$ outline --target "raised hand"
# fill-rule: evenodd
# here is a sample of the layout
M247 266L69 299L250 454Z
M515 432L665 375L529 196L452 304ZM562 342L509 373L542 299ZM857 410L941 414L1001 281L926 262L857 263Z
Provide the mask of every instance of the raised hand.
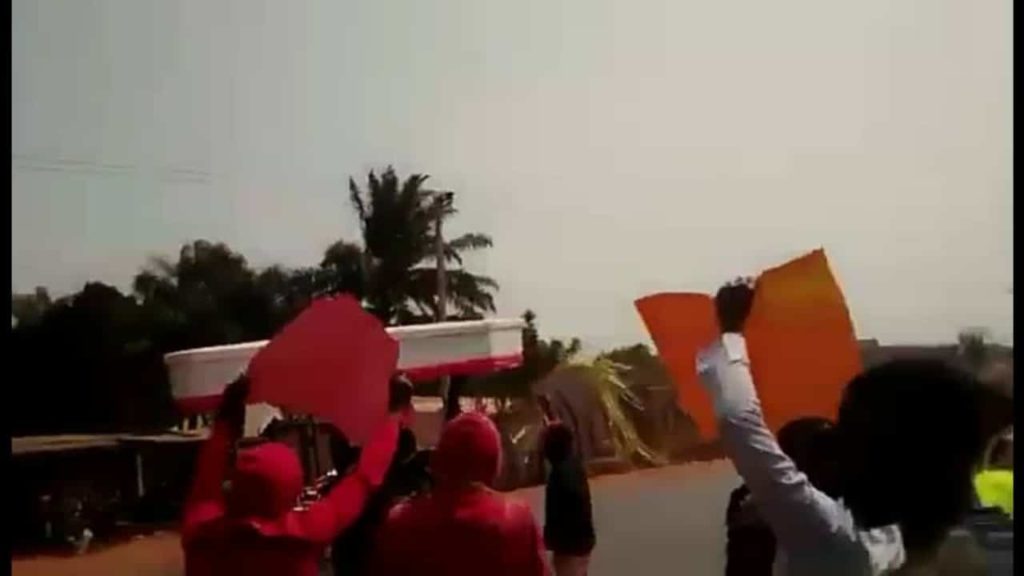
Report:
M392 417L385 424L362 448L355 470L360 474L374 487L380 486L390 466L398 444L399 434L399 423Z
M722 333L738 333L742 332L751 309L754 296L754 280L750 278L739 278L719 289L715 298L716 313Z

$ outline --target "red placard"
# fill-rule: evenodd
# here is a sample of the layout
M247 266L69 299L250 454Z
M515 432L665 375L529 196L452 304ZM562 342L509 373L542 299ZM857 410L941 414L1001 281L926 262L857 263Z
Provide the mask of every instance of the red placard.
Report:
M388 382L397 367L398 345L387 333L383 325L349 296L317 300L277 334L271 341L258 352L249 364L248 373L252 383L250 401L268 403L290 411L311 414L335 424L353 443L364 443L387 416Z

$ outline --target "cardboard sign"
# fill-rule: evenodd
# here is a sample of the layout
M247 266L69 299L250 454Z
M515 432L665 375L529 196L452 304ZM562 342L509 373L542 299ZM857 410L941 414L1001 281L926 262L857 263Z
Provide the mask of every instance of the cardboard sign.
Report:
M355 444L364 443L387 417L388 383L397 366L398 345L377 319L367 312L351 297L318 299L257 352L249 364L248 373L252 384L250 401L267 403L294 412L307 413L331 422Z
M844 297L831 272L823 250L816 251L765 272L758 278L753 306L745 330L753 375L768 426L773 432L792 419L805 416L818 416L834 419L843 388L862 368L860 353ZM701 436L708 440L716 436L715 419L710 400L701 387L696 371L696 353L716 339L718 329L712 297L706 294L668 293L649 296L636 301L636 306L677 387L678 404L694 421Z

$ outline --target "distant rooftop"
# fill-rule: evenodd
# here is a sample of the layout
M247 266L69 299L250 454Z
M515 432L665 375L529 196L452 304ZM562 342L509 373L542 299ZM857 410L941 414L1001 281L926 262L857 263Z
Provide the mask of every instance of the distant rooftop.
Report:
M864 366L869 367L894 359L909 358L922 358L946 361L958 366L962 362L958 344L936 345L883 345L874 339L864 339L858 341ZM997 344L988 344L989 355L994 358L1012 359L1012 348Z
M97 449L114 449L126 444L135 443L163 444L174 443L187 443L201 441L207 437L207 432L203 431L195 433L168 433L152 435L128 434L65 435L15 437L11 439L11 452L13 456L47 453L79 451Z
M859 340L863 363L867 368L890 360L905 358L924 358L956 363L958 359L958 345L881 345L875 340Z

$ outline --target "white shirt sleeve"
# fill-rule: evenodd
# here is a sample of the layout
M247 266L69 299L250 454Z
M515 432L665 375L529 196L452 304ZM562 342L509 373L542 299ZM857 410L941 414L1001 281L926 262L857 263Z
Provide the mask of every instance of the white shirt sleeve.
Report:
M742 335L728 333L697 356L697 370L705 387L711 395L724 449L748 487L761 515L772 529L783 548L794 549L822 544L824 540L838 538L850 541L858 538L848 512L840 503L818 490L782 451L765 423L750 370L745 341Z

